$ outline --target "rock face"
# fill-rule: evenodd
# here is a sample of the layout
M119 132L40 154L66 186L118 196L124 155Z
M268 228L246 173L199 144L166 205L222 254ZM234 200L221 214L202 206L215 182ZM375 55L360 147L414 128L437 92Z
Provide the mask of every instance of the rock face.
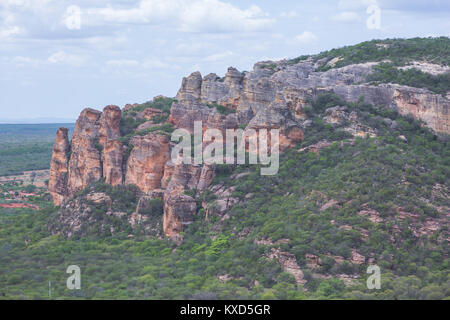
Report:
M164 201L164 212L163 227L165 235L173 240L177 242L181 241L180 233L185 225L189 225L193 220L193 216L195 215L197 207L195 200L193 198L178 192L172 192L170 193L166 193Z
M143 137L139 136L133 137L130 143L134 146L128 159L125 182L127 184L134 184L140 188L143 192L147 193L155 189L159 189L161 186L161 180L164 174L164 167L170 156L169 143L169 138L166 136L154 134L151 133Z
M443 97L440 95L433 95L424 90L419 89L413 90L406 90L399 86L394 88L393 97L393 103L398 109L400 114L405 115L412 115L414 118L422 120L431 128L437 132L442 133L450 133L449 116L449 110L450 104L448 99Z
M121 109L116 106L108 106L104 108L100 121L99 137L98 141L102 145L103 151L102 158L103 170L103 174L106 183L108 183L114 186L122 184L123 178L122 164L123 160L123 145L117 140L120 136Z
M100 118L102 114L101 112L88 108L82 112L76 123L72 139L71 157L69 163L68 190L68 194L73 194L81 190L90 183L100 180L102 177L102 161L100 152L98 148L98 141L100 126Z
M427 90L391 84L370 85L366 80L378 63L357 64L321 72L316 71L318 64L311 59L296 63L285 61L267 61L256 63L252 71L244 73L230 66L223 78L212 73L204 77L197 71L183 79L175 101L172 105L168 121L176 128L183 128L194 134L194 121L202 121L202 130L217 129L223 132L227 129L279 129L279 146L282 151L296 146L303 138L305 128L312 123L304 110L316 96L325 92L333 92L347 101L357 101L363 95L366 102L391 108L403 115L410 115L423 121L437 133L450 133L448 114L449 104L448 97L431 93ZM156 191L164 201L163 229L167 236L177 241L184 225L190 224L197 209L195 200L183 193L189 190L204 191L209 187L215 175L215 167L206 165L174 164L170 158L172 145L166 135L151 133L144 136L137 135L131 138L128 146L121 143L120 127L122 112L118 106L106 106L102 112L85 108L77 121L70 146L66 129L58 130L52 157L49 190L54 200L55 205L59 205L91 183L103 179L110 185L135 184L148 198ZM337 105L325 110L324 121L332 125L351 123L345 130L355 136L377 135L372 129L359 123L357 113L348 113L346 108ZM157 125L151 119L165 115L160 109L148 108L137 113L138 118L148 120L135 130L156 129ZM233 203L228 196L222 195L218 202L220 211L226 212ZM317 152L325 145L312 146L308 151ZM127 112L139 105L126 105L123 111ZM284 255L276 253L277 260ZM300 274L292 273L300 280Z
M70 146L68 136L68 129L64 128L60 128L57 132L57 134L53 149L52 157L50 167L50 175L48 188L51 195L53 199L55 206L61 205L67 192L68 165L69 159L69 154Z
M121 143L117 140L120 136L121 109L116 106L106 106L102 112L88 108L82 111L76 123L70 147L67 136L67 129L58 131L52 158L54 178L49 180L49 186L50 190L53 194L54 203L60 205L66 198L83 189L89 184L104 178L106 182L112 185L117 185L122 183L123 177L122 165L123 157L123 148ZM67 162L66 169L56 169L62 167L56 163L63 163ZM66 158L62 158L61 147L66 150L65 154ZM66 172L57 179L57 172ZM61 144L63 140L67 141ZM70 151L70 160L68 155Z
M268 255L269 259L273 259L277 260L285 272L289 273L293 275L297 284L305 284L306 280L304 279L304 275L302 271L298 265L295 255L287 252L283 252L279 249L272 248L271 253Z

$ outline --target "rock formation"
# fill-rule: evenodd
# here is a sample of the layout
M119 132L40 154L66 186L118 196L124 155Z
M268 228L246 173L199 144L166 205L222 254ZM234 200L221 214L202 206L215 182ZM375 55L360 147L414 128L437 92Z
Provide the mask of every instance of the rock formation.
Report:
M192 223L197 207L195 200L191 197L180 193L178 191L166 193L164 200L164 212L163 227L165 235L170 238L177 242L181 242L180 234L184 226Z
M145 136L139 136L133 137L130 143L134 146L128 159L126 167L126 171L125 184L134 184L140 188L140 190L146 193L161 187L161 180L164 174L164 167L170 156L169 149L169 138L164 135L159 135L151 133Z
M102 114L100 111L87 108L81 113L76 123L72 138L71 155L69 163L69 171L67 191L71 195L81 190L89 184L97 181L102 178L102 163L101 154L98 146L99 142L100 118Z
M63 201L67 191L68 166L69 158L69 154L70 147L68 135L68 129L64 128L60 128L57 132L56 137L55 144L54 142L52 157L50 167L50 175L48 188L50 193L53 198L55 206L59 206Z
M366 81L377 62L356 64L323 72L316 71L319 62L309 59L294 63L287 61L268 61L256 63L252 72L243 73L230 66L224 78L211 74L204 77L197 71L183 79L175 101L172 105L168 121L176 128L184 128L193 134L195 121L203 121L203 131L212 128L221 130L242 128L253 129L278 129L280 133L279 145L281 150L295 147L303 138L305 128L311 123L305 109L315 97L324 92L334 92L346 101L357 101L363 95L366 102L391 108L403 115L410 115L424 122L437 133L450 133L448 116L449 102L448 97L432 93L427 90L392 84L372 85ZM177 241L184 226L190 223L197 210L195 199L184 194L188 190L204 191L208 188L216 174L214 166L186 164L174 164L170 158L172 146L167 135L152 133L142 136L137 134L130 139L129 145L123 145L120 141L120 127L122 112L117 106L107 106L102 112L85 108L77 121L70 147L66 129L58 130L52 157L49 189L56 205L61 205L67 199L93 182L103 179L111 185L134 184L148 197L156 190L164 202L163 228L166 235ZM360 124L356 113L348 113L346 108L336 105L324 111L324 121L332 125L338 125L344 122L352 123L345 130L355 136L376 135L373 130ZM148 108L134 114L143 122L136 130L157 129L158 124L151 120L164 114L160 109ZM126 105L123 111L128 113L139 105Z
M106 183L108 183L114 186L121 184L123 180L122 175L123 147L121 143L117 140L120 136L121 109L116 106L108 106L104 108L100 121L99 137L98 141L102 147L103 151L102 158L103 170L103 174Z

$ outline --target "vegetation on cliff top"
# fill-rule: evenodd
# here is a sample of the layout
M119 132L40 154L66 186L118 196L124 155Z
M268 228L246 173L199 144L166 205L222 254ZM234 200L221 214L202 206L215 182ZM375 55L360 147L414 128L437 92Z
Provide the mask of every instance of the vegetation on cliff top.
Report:
M406 70L400 70L390 63L382 63L374 67L374 73L370 75L367 80L379 83L393 83L410 86L412 87L425 88L433 92L444 95L450 91L450 73L436 75L432 75L413 68Z
M315 61L323 59L326 61L317 71L325 71L330 69L343 67L352 64L370 62L379 62L385 60L389 60L397 66L404 65L411 61L423 61L446 66L450 65L450 38L446 37L440 37L436 38L422 38L377 40L367 41L356 45L339 48L326 51L314 56ZM337 57L339 60L332 66L326 63Z

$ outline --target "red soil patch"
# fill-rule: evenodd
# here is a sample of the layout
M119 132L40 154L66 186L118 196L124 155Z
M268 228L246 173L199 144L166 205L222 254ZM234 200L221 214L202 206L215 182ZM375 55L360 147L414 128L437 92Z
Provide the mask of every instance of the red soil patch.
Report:
M39 207L35 205L23 203L9 203L5 204L0 204L0 208L13 208L11 209L20 208L29 208L37 210L39 210Z

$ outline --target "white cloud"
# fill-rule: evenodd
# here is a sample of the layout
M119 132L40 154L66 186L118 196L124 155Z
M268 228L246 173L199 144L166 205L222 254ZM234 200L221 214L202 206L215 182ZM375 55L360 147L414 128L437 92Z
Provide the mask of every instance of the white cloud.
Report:
M343 10L364 10L371 5L376 4L377 4L377 0L340 0L338 4L339 8Z
M115 69L113 70L122 69L138 68L153 69L176 69L180 68L176 65L165 62L157 58L151 57L153 58L146 58L142 60L126 59L108 60L105 65L110 69Z
M134 60L129 60L124 59L120 60L109 60L106 62L107 66L118 68L127 67L135 67L139 66L140 63L138 61Z
M0 38L8 38L14 35L17 35L23 32L23 31L20 27L16 26L6 26L0 28Z
M361 20L359 14L355 12L351 11L343 11L345 12L341 12L338 14L333 16L332 18L334 21L343 22L357 22Z
M82 25L82 11L80 7L73 5L68 7L64 16L63 17L62 23L66 26L67 29L72 30L80 30Z
M317 36L313 33L309 31L304 31L303 33L295 37L295 39L296 41L304 44L308 44L314 42L318 40Z
M103 21L111 23L121 23L158 25L159 24L170 25L181 31L188 32L235 32L240 31L249 32L262 30L273 24L274 20L268 17L268 14L262 11L259 7L254 5L246 9L241 9L229 3L218 0L141 0L137 7L124 9L110 7L90 10L89 13L93 15L98 15Z
M147 58L142 64L142 65L144 68L153 69L178 69L179 67L175 65L159 60L161 59L155 58Z
M12 59L12 62L20 67L31 66L37 66L42 64L43 63L41 60L28 57L18 56L17 56Z
M69 54L63 51L58 51L50 56L46 61L52 64L60 64L69 65L80 66L84 64L85 60L84 58L77 55Z
M2 0L1 6L2 5L8 8L8 7L12 7L27 8L27 9L32 8L42 8L42 7L47 5L54 1L55 0Z
M15 17L12 13L7 10L1 10L0 13L0 39L3 38L8 38L13 36L18 35L24 32L23 28L22 28L18 25Z
M273 25L275 20L257 6L253 5L245 8L229 3L225 0L122 0L118 1L102 0L80 0L76 1L64 0L0 0L0 38L10 37L14 38L19 36L25 39L49 39L53 40L70 39L87 39L93 37L108 37L119 34L124 28L123 24L160 26L168 30L196 33L232 33L236 32L247 33L264 30ZM74 1L77 5L73 5Z
M226 59L231 57L235 55L234 54L232 51L226 51L222 53L213 54L206 57L204 59L205 62L220 62L226 60Z
M282 12L280 15L280 17L285 18L295 18L299 16L299 14L294 10L290 10L292 11Z
M82 57L77 55L69 54L63 51L57 51L49 56L49 57L45 59L31 57L19 56L14 57L12 60L13 63L21 67L27 66L36 67L54 65L62 65L79 66L83 65L86 61L86 59Z

